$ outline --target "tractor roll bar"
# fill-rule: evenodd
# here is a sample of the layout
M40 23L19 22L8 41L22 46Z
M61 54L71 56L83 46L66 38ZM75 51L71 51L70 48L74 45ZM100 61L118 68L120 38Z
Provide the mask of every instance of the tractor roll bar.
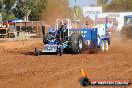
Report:
M70 19L57 19L55 25L55 30L58 30L59 28L59 22L62 22L62 26L66 20L67 22L68 35L69 37L69 29L71 29L71 23Z

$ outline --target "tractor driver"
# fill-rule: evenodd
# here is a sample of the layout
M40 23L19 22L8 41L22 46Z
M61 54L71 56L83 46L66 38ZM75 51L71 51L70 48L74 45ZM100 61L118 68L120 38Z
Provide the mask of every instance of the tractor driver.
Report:
M69 40L68 39L68 33L67 24L65 22L63 28L63 32L64 36L63 34L64 40L65 41Z
M67 35L68 31L67 28L67 24L65 22L63 28L64 35Z
M58 35L62 34L63 26L62 22L60 22L59 25L57 33Z
M58 37L62 39L62 42L66 41L67 39L68 34L67 25L65 22L63 26L62 22L60 22L59 28L57 34L58 32Z

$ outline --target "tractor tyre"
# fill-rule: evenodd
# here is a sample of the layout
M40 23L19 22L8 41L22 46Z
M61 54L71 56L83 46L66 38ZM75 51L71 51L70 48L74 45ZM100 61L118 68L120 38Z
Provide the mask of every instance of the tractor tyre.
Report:
M15 34L11 34L10 37L11 38L15 38Z
M13 34L13 38L15 38L15 34Z
M38 56L40 55L40 51L36 48L35 49L35 55Z
M74 34L72 34L70 38L70 41L69 46L72 51L72 53L79 54L81 54L83 50L83 39L82 35Z

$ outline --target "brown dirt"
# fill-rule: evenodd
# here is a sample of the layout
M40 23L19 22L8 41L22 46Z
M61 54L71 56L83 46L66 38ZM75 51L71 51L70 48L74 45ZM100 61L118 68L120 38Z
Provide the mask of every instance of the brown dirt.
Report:
M114 79L112 80L119 79L131 79L132 81L132 42L130 41L126 43L121 43L119 39L115 37L112 41L109 52L103 52L105 53L100 52L96 54L81 54L79 55L65 54L61 56L57 55L42 55L38 57L33 55L34 49L36 47L41 48L43 47L42 40L40 39L33 39L22 41L12 41L0 43L0 88L82 88L79 83L78 79L79 79L81 75L80 73L81 69L85 69L88 73L89 78L94 79ZM96 88L132 88L132 86L125 87L121 86L116 86L112 87L108 86L96 86ZM90 88L95 88L95 86L90 86L92 87L87 87Z

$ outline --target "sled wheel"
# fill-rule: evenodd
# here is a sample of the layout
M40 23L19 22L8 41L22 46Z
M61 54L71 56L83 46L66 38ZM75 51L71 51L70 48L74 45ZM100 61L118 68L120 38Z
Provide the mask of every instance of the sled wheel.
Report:
M38 56L40 55L40 51L36 48L35 49L35 55Z

